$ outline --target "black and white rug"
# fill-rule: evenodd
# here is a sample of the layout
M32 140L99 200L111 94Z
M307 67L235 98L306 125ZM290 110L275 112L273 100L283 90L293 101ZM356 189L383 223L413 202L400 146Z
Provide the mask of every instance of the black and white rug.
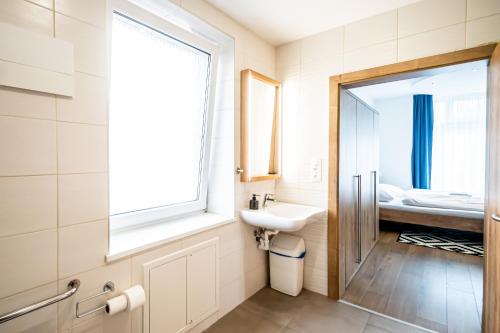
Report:
M401 232L397 240L398 242L431 248L439 249L464 254L478 256L484 256L483 235L474 233L466 232L442 230L437 229L430 231L407 231Z

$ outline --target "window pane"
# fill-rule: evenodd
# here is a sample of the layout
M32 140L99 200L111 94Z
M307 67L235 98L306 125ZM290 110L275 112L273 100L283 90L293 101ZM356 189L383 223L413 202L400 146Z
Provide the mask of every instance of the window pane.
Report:
M110 215L195 201L200 198L200 187L203 163L204 139L207 111L207 96L209 77L210 55L116 13L113 17L111 71L109 136L110 200Z
M466 192L480 195L484 194L485 177L486 117L486 93L461 96L449 96L436 100L434 106L434 118L433 151L431 188L438 191L457 192Z

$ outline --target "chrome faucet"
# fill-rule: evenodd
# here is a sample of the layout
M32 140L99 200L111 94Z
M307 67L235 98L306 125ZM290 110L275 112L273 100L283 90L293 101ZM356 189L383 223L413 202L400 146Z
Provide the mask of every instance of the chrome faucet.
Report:
M274 194L268 193L267 192L264 196L264 199L262 208L265 208L266 207L266 203L269 201L273 201L274 202L276 201L274 197Z

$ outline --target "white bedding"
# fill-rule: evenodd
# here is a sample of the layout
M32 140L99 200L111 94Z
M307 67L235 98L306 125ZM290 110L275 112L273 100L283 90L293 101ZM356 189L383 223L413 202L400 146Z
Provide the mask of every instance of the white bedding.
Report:
M484 198L477 196L458 194L452 194L427 190L410 190L405 192L404 196L401 198L403 204L413 206L435 208L450 209L471 211L484 212Z
M465 194L452 194L444 192L417 189L413 189L404 192L401 196L394 198L392 201L379 203L380 208L387 208L405 211L409 211L442 215L475 218L482 218L484 215L484 197L476 196Z
M480 219L484 218L484 212L475 211L448 209L429 207L413 206L404 204L400 198L399 198L389 202L379 202L379 208L386 208L390 209L410 212L423 213L427 213L435 215L454 216L459 217Z

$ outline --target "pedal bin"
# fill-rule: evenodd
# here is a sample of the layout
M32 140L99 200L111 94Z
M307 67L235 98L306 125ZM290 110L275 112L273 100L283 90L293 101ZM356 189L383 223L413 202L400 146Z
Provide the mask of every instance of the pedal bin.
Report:
M304 240L299 237L280 233L272 238L269 252L270 274L270 278L271 288L292 296L296 296L301 292L303 285L303 272L304 258L306 253Z

